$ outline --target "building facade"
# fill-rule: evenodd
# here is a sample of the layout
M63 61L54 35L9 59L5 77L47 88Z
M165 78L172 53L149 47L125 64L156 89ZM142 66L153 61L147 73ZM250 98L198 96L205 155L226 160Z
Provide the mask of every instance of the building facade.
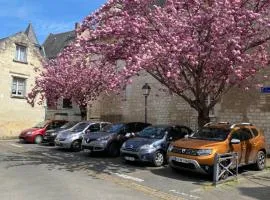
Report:
M37 40L35 33L31 24L30 23L26 30L0 40L0 137L11 136L16 136L22 129L32 127L34 124L44 120L45 114L45 110L44 105L36 105L33 107L27 103L26 97L34 85L37 74L34 69L41 69L42 53L42 49Z

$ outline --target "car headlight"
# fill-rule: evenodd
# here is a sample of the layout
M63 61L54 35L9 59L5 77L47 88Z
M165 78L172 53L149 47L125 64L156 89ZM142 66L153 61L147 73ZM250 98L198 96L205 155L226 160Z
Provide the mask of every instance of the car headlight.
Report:
M211 155L212 153L212 149L199 149L201 150L197 150L197 154L198 156L205 155Z
M121 148L125 148L126 146L126 142L123 143Z
M110 136L104 136L106 137L101 137L96 140L98 141L105 141L110 139L112 137Z
M168 148L168 152L171 152L174 146L171 144L170 144Z
M51 136L56 136L56 134L58 133L55 132L51 133Z
M33 133L30 131L25 134L27 135L31 135Z
M152 150L156 148L152 145L147 144L142 146L141 145L140 150Z

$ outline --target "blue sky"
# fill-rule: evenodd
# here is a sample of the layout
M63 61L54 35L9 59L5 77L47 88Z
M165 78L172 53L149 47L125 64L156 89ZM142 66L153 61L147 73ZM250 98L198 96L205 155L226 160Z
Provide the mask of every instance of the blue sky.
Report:
M81 22L83 18L94 11L106 2L106 0L0 0L0 38L6 37L20 31L24 31L26 28L29 22L31 22L37 35L39 42L42 44L46 38L49 33L56 33L68 31L74 29L75 22Z

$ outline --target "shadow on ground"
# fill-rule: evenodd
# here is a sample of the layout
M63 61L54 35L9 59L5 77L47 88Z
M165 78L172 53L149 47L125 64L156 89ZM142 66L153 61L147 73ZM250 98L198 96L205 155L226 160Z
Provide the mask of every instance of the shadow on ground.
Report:
M238 188L242 195L253 198L259 200L264 200L269 199L270 195L270 186L266 186L262 187L242 187Z
M73 152L69 150L61 149L55 147L43 146L45 145L20 153L11 153L2 157L1 161L7 162L6 168L16 167L26 165L46 165L49 170L65 170L70 172L74 172L80 170L90 170L96 173L131 173L135 171L139 167L141 170L146 168L142 166L136 166L127 165L119 158L113 158L109 157L105 154L95 154L90 156L88 153L82 152Z

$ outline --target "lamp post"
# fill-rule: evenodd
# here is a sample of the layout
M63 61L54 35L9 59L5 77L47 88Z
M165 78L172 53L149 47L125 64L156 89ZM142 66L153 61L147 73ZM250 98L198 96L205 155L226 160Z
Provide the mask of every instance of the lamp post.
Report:
M147 97L149 96L151 89L151 87L147 84L149 83L145 83L142 88L144 97L145 97L145 123L147 123Z

